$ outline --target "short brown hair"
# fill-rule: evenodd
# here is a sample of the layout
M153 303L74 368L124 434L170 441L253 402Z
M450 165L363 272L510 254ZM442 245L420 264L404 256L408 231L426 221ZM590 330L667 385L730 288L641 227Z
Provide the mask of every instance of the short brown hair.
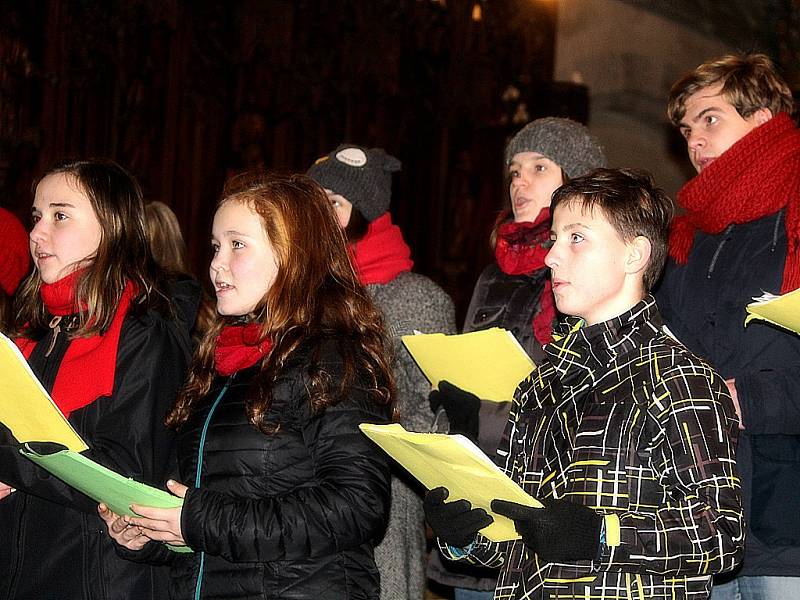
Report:
M790 87L777 72L770 58L763 54L742 54L740 55L726 55L704 63L685 75L674 84L669 92L667 113L670 120L677 127L685 116L685 105L688 98L700 90L718 84L723 83L721 95L735 108L742 118L747 118L760 109L767 108L775 115L781 112L792 114L795 105Z
M651 254L643 276L643 283L646 291L650 291L658 280L667 258L668 234L674 210L671 200L660 188L656 187L648 172L630 169L597 169L581 177L570 180L555 191L552 198L551 212L560 204L579 202L585 211L600 209L620 237L627 242L639 236L647 238L651 244Z

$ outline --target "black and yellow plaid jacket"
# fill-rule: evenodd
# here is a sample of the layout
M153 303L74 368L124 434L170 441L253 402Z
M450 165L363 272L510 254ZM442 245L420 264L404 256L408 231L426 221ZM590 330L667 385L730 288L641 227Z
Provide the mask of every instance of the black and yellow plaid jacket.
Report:
M567 499L605 513L606 537L596 560L565 564L543 563L519 541L497 544L480 537L467 558L482 565L501 567L495 599L668 600L702 600L709 596L712 574L730 570L741 560L744 540L740 487L734 456L739 425L725 383L712 368L662 332L656 301L650 296L622 316L587 328L577 319L568 320L546 348L547 358L517 389L508 424L496 458L502 469L534 497Z

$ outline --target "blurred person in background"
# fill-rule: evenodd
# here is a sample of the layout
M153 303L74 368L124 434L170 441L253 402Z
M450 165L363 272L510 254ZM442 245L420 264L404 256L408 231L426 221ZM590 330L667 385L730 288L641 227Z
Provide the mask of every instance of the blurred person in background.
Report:
M404 241L401 230L391 221L390 206L393 173L401 169L400 161L382 149L343 144L308 168L308 175L324 188L348 240L351 259L359 279L383 314L391 338L394 357L392 367L396 385L396 406L400 422L408 431L427 432L432 430L434 417L427 400L431 386L401 343L401 337L418 331L424 333L453 333L455 329L454 307L450 297L429 278L412 272L411 250ZM381 597L387 600L397 598L421 600L424 595L426 542L421 488L406 472L393 472L391 508L386 535L376 549L376 560L381 576Z
M8 324L11 320L12 304L12 298L21 281L28 273L30 269L30 255L28 235L24 227L17 217L5 209L0 208L0 332L6 333Z

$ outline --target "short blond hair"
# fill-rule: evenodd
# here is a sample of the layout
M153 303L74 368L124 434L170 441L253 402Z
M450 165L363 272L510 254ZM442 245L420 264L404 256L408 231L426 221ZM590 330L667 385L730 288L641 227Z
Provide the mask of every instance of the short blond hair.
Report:
M767 108L775 115L781 112L793 113L794 102L791 90L786 82L777 72L770 58L763 54L724 55L704 63L685 75L674 84L669 92L667 113L670 121L678 127L685 115L687 99L700 90L721 83L723 84L721 96L732 105L743 118L747 118L760 109Z

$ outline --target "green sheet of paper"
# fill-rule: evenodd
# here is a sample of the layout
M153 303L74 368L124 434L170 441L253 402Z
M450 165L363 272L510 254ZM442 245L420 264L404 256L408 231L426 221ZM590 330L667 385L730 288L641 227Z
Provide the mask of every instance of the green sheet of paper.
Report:
M0 421L9 428L16 440L22 443L34 441L46 441L59 443L69 449L79 452L89 448L75 431L47 393L31 370L26 360L14 343L4 335L0 334Z
M446 487L450 492L447 501L466 499L475 507L484 508L495 521L480 532L491 541L505 541L519 538L512 520L493 513L490 506L492 499L502 499L533 507L541 507L540 503L528 494L505 474L476 446L468 439L460 435L408 432L399 424L383 425L361 424L360 429L427 488Z
M443 379L485 400L503 402L511 401L517 385L535 369L534 363L511 333L501 328L490 329L457 335L431 334L403 335L402 341L424 374L435 388Z
M97 501L104 503L113 511L119 515L134 515L130 508L131 504L136 504L160 508L169 508L182 506L183 500L165 491L160 490L125 477L71 450L63 450L50 454L38 454L27 444L19 451L26 457L77 490ZM167 546L175 552L191 552L191 548Z
M800 333L800 289L778 296L766 294L752 303L746 306L747 316L745 320L745 326L753 320L763 320L796 333Z

